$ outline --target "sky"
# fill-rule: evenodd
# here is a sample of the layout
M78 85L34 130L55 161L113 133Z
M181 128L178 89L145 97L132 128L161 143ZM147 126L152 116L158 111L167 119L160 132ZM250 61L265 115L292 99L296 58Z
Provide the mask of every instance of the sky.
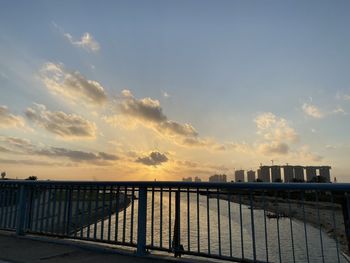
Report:
M332 165L332 175L342 182L349 182L350 130L350 1L169 1L64 1L1 1L0 17L0 171L6 171L9 178L25 178L33 174L40 179L65 180L180 180L184 177L197 176L205 181L213 173L225 173L231 181L235 169L256 169L262 164L272 164L319 165Z

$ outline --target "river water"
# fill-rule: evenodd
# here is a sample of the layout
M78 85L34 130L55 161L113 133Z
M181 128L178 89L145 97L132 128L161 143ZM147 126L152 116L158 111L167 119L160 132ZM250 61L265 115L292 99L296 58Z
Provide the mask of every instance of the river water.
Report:
M266 218L267 242L267 249L266 246L264 216L264 211L254 209L255 243L257 260L273 262L293 262L293 246L295 262L322 262L323 257L325 262L338 262L338 254L340 262L347 262L341 252L337 253L337 246L335 240L330 238L327 234L310 225L305 226L303 222L296 220L289 221L289 218L273 219ZM210 253L218 255L221 248L221 255L239 258L253 259L253 243L251 217L251 210L247 205L242 205L242 229L240 222L240 205L235 203L219 199L220 213L220 218L218 218L217 199L209 199L210 243ZM200 226L198 232L197 225L197 195L190 195L190 213L187 212L187 194L181 194L180 208L181 220L181 232L180 241L186 250L208 253L207 200L207 196L199 195L199 218ZM154 199L154 220L152 224L152 201L150 192L147 198L148 207L147 222L147 244L165 248L169 248L169 231L171 237L173 236L175 209L175 198L173 193L171 199L171 220L169 229L169 198L168 193L164 193L162 211L163 217L161 225L160 218L160 194L156 193ZM120 212L118 216L118 222L117 241L137 242L137 214L138 200L134 200L134 222L132 228L131 217L132 205L126 209L125 232L123 231L124 217L124 211ZM108 231L110 231L110 240L115 240L115 226L116 214L111 217L111 223L107 220L103 221L103 239L108 240ZM101 237L101 221L97 226L97 236ZM230 223L228 205L230 204L231 221ZM220 220L220 243L219 236L218 220ZM94 229L92 225L89 234L93 235ZM293 245L291 240L291 229L293 229ZM321 235L323 243L323 254L321 247ZM190 220L188 232L188 215ZM188 233L191 241L188 244ZM231 222L231 237L229 231ZM308 246L308 252L306 248L306 239ZM87 230L85 228L84 236Z

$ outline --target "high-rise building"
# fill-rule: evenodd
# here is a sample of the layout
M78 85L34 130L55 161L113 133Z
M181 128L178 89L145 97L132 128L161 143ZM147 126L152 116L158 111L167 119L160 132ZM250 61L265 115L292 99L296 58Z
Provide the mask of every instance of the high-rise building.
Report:
M293 166L291 166L287 165L283 167L284 173L284 181L288 183L289 182L293 182L294 177L294 173Z
M227 180L227 176L225 174L219 175L221 174L216 174L214 175L209 177L209 182L226 182Z
M255 171L251 170L250 170L248 171L247 172L247 181L250 182L255 182L256 180L256 175Z
M243 182L245 181L244 176L244 170L236 170L235 173L235 182Z
M268 166L262 166L260 167L261 173L261 180L264 182L271 182L270 173L270 167Z
M271 166L271 172L272 182L280 182L281 180L281 171L280 166L274 165L275 166Z
M200 178L196 176L194 179L194 182L201 182L201 179Z
M316 173L317 167L311 166L307 166L305 167L306 173L306 181L309 182L314 181L316 179L317 175Z
M261 181L263 181L262 178L261 174L261 170L260 167L257 171L257 179Z
M294 174L295 180L300 181L305 181L304 174L304 167L302 166L294 166Z
M329 166L322 166L318 169L320 169L320 176L324 177L326 182L328 183L331 182L330 169L332 168Z

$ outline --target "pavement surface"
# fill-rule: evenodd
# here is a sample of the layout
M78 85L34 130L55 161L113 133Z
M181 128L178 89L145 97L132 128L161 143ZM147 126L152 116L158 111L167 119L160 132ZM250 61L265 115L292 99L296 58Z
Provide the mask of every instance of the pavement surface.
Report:
M170 262L174 262L174 260L169 260L160 258L155 258L155 256L137 257L132 254L132 251L128 256L124 251L123 254L118 254L110 249L95 249L90 247L86 248L83 246L72 245L71 243L66 244L58 243L54 241L43 240L27 237L18 237L11 233L0 231L0 263L62 263L74 263L78 262L95 263L103 263L116 262L121 263L125 262L130 263L148 263L153 262L157 263Z

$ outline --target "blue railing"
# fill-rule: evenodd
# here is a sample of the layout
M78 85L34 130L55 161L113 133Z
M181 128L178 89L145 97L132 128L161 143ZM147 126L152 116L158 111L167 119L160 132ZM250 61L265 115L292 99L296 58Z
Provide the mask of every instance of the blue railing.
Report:
M33 234L91 241L134 247L137 254L141 256L149 252L164 251L179 256L186 255L208 257L239 262L347 262L347 254L349 250L349 231L350 205L349 198L350 184L318 184L248 183L201 183L179 182L76 182L42 181L19 181L0 181L0 229L14 231L19 235L28 233Z

